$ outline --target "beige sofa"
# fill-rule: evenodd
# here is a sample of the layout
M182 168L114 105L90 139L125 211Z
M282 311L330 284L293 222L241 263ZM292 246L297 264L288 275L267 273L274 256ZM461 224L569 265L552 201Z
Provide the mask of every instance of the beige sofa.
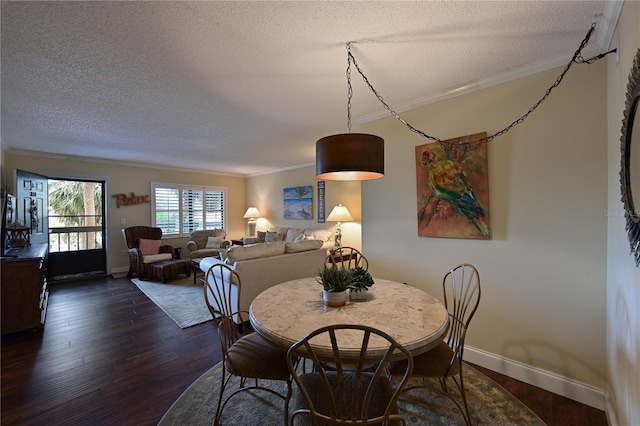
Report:
M214 229L212 230L201 230L193 231L190 235L190 240L187 244L186 248L190 251L189 258L192 259L197 258L214 257L218 256L220 251L227 249L230 244L226 239L226 232L221 229ZM210 237L212 238L211 243L208 248L207 246Z
M326 249L322 248L321 242L316 240L295 242L286 242L282 241L246 246L232 246L226 251L227 259L223 261L214 257L207 257L200 262L200 269L206 273L211 266L225 262L239 275L241 282L241 292L239 301L237 291L232 293L232 304L239 302L240 311L248 311L252 301L263 291L277 284L296 279L314 276L316 271L322 268L327 255ZM214 286L212 277L208 281ZM249 318L243 318L245 322ZM321 291L320 284L318 290Z
M333 238L334 236L332 230L322 229L307 228L285 227L274 227L265 232L258 232L258 237L247 237L243 238L243 244L252 244L276 241L293 242L311 240L320 240L323 244L323 248L328 249L333 248L334 243Z

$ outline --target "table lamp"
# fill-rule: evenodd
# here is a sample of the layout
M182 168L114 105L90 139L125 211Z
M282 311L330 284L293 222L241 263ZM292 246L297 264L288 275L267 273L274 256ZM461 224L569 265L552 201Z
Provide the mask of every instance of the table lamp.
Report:
M334 250L342 247L341 240L341 222L346 222L353 221L353 218L346 207L340 204L337 206L335 206L329 215L326 219L328 221L333 221L337 222L335 231L334 244Z
M243 218L248 219L248 227L249 237L252 237L256 235L256 224L257 218L261 217L260 213L256 207L249 207L243 217Z

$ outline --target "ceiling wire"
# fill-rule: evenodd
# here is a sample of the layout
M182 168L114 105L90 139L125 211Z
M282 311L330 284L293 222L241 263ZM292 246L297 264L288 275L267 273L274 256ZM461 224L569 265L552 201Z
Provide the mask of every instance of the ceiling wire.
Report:
M370 82L358 64L351 51L351 46L354 42L353 41L346 43L348 61L347 70L348 94L348 127L350 132L351 126L351 98L353 93L350 80L351 76L351 64L353 64L367 86L387 110L397 119L413 132L425 138L439 143L449 150L456 151L461 149L466 145L470 149L474 149L478 148L480 144L490 142L497 137L501 136L506 133L514 127L525 121L528 116L536 110L549 96L554 88L558 86L574 63L583 64L591 64L608 55L617 51L617 49L613 49L609 51L599 54L591 58L585 59L581 53L588 43L597 26L595 20L586 35L573 55L571 59L562 72L555 81L546 91L544 95L523 115L501 130L489 136L473 141L463 141L449 142L443 141L439 138L428 134L414 127L403 118L385 102L383 98Z

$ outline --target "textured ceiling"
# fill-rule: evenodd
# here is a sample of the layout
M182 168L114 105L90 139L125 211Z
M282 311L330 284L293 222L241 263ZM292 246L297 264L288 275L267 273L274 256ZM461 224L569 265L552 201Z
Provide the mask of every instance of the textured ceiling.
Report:
M315 162L315 140L330 134L346 132L346 41L356 41L351 50L371 82L389 104L401 111L462 86L523 70L567 64L595 18L598 25L587 51L594 54L608 48L602 41L616 24L608 21L606 1L512 1L314 2L220 2L27 2L1 1L1 144L7 152L32 151L247 175ZM353 130L358 131L358 122L384 115L384 109L353 69Z

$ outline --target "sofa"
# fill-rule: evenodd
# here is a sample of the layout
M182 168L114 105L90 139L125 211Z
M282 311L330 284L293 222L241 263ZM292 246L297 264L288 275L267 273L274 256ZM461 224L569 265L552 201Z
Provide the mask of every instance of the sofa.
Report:
M314 276L316 272L322 268L327 255L327 251L320 240L306 240L308 241L288 242L281 241L243 246L231 246L226 252L226 260L214 257L207 257L200 262L200 269L206 273L211 266L221 263L225 263L239 275L241 283L240 300L236 291L232 291L232 302L235 307L237 301L240 311L248 311L252 301L263 291L277 284L296 279ZM209 284L214 285L213 279L209 277ZM317 289L321 291L320 284ZM237 317L235 322L240 322ZM245 322L249 318L243 318Z
M193 231L190 235L190 240L187 244L186 248L190 251L189 258L192 259L197 258L214 257L219 256L220 251L226 250L230 244L230 242L225 240L226 236L226 231L219 229L213 229L211 230L201 230Z
M318 240L323 243L322 247L326 249L333 248L333 234L332 230L307 228L287 227L273 227L266 231L262 232L258 231L256 237L247 237L243 238L243 244L249 244L262 243L275 241L294 242L310 240Z

